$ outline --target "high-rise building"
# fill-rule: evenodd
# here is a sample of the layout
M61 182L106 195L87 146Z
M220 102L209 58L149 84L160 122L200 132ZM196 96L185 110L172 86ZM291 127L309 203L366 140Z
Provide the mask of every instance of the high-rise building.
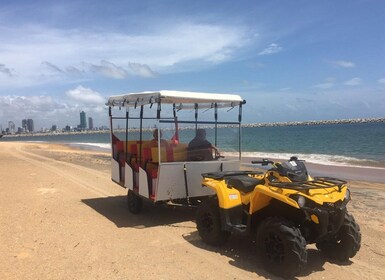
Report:
M14 134L16 131L16 127L13 121L9 121L8 124L9 132L10 134Z
M34 130L34 124L32 119L23 119L22 122L22 129L23 127L24 131L29 132L33 132Z
M83 110L81 113L80 111L80 128L82 129L86 129L87 127L86 114Z
M33 132L34 130L34 124L32 119L28 119L27 121L27 125L29 132Z
M22 122L22 129L25 131L27 131L27 119L23 119Z
M95 127L93 125L93 121L92 117L89 117L88 120L88 126L89 130L91 130Z

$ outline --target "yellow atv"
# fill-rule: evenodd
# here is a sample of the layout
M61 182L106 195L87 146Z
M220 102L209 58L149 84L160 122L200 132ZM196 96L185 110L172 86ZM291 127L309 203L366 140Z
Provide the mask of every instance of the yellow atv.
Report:
M272 164L272 168L264 172L251 172L247 171L231 172L218 172L202 174L203 178L203 186L214 190L216 194L203 201L198 207L196 215L196 221L199 234L205 243L218 246L226 242L232 233L256 235L257 252L262 263L266 270L283 277L292 277L298 274L307 261L306 245L315 243L318 249L327 257L341 261L345 261L354 256L360 248L361 235L359 226L348 212L346 206L350 199L350 194L346 181L328 177L310 177L303 162L292 156L288 162L276 163L266 159L252 162L264 165Z

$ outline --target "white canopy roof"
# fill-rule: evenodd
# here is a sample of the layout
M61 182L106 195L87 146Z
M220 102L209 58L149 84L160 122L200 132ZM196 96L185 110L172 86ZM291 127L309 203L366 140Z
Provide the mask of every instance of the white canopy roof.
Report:
M183 104L198 104L199 108L209 107L216 103L218 107L230 107L239 106L240 103L244 103L244 100L239 95L229 94L208 93L198 92L177 91L167 90L161 90L159 91L150 91L135 93L131 93L115 96L111 96L106 104L108 106L129 107L138 106L160 102L179 105L180 109L184 108Z

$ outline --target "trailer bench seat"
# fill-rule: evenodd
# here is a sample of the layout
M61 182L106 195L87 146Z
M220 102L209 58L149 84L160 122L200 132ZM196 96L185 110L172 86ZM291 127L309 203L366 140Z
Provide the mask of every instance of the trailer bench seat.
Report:
M166 148L167 147L161 147L160 150L160 161L159 158L159 151L158 147L152 147L151 150L151 154L152 162L156 163L163 162L178 162L187 161L187 148L188 144L182 143L180 144L173 144Z

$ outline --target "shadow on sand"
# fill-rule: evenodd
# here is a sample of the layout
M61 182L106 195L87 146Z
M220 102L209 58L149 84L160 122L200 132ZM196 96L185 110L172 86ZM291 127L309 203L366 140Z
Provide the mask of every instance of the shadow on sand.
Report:
M126 202L127 196L116 196L114 197L109 197L85 199L81 201L111 221L119 228L124 227L146 228L164 225L168 225L172 226L172 224L193 220L195 215L195 209L179 207L167 207L160 205L152 205L154 204L144 202L142 212L136 215L129 213Z
M111 221L119 228L128 227L139 228L146 228L164 225L174 226L179 223L187 221L193 221L195 217L195 209L179 207L167 207L159 205L154 205L150 203L144 203L142 212L136 216L128 212L126 202L126 196L117 196L111 197L85 199L81 201ZM191 229L190 233L183 235L183 238L192 245L201 249L221 254L229 258L229 264L244 270L251 272L269 279L282 279L267 272L263 269L262 264L258 261L255 242L251 237L247 237L236 235L232 235L227 243L223 246L219 247L215 247L205 244L200 238L195 226L187 226ZM314 246L308 246L308 261L306 265L299 276L304 277L318 271L323 271L326 260ZM336 263L338 265L348 265L352 262ZM177 225L178 227L183 225Z
M257 256L257 247L253 238L236 235L232 235L227 243L220 247L215 247L205 244L201 239L197 231L195 231L182 237L189 243L201 249L221 254L229 258L229 264L244 270L257 274L258 276L262 276L268 279L283 279L265 271ZM312 245L307 248L308 255L307 264L302 270L298 277L305 277L310 275L314 272L323 271L325 262L329 261ZM331 262L341 266L349 265L353 262L347 261L349 262Z

